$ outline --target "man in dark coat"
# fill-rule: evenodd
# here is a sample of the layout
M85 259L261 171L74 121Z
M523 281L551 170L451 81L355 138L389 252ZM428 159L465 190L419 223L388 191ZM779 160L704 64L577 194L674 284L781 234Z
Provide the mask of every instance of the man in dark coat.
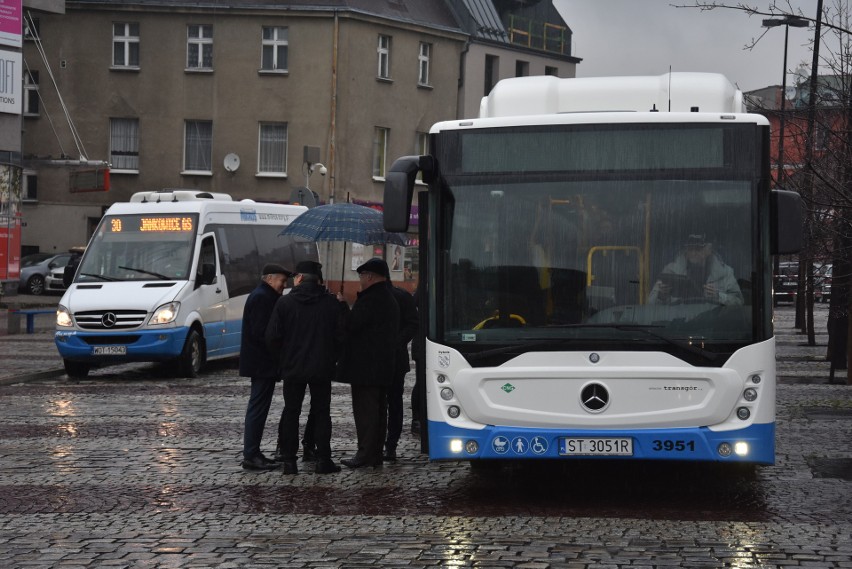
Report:
M396 350L399 342L399 307L386 281L387 263L379 258L372 258L357 268L361 290L347 320L344 351L338 371L338 381L351 384L353 411L359 448L354 457L341 461L346 467L353 468L382 465L383 460L383 448L387 426L387 389L393 382Z
M400 311L399 326L399 339L395 356L395 365L393 382L388 390L387 397L388 420L385 446L384 461L395 462L397 458L396 451L403 424L403 399L406 373L411 370L408 346L418 331L418 315L414 297L407 291L400 287L392 286L389 273L386 278Z
M246 412L245 421L243 456L242 467L247 470L271 470L277 468L278 464L264 456L260 450L260 445L278 374L278 364L276 356L267 350L265 342L265 334L270 315L274 306L284 289L287 279L293 274L282 266L275 264L268 264L263 267L261 281L247 298L243 313L239 367L239 375L251 378L251 393Z
M315 471L321 474L339 472L340 468L331 459L331 419L330 414L331 382L335 375L336 365L342 344L347 306L336 299L321 283L321 264L311 261L303 261L297 264L293 290L276 301L266 332L266 343L269 350L278 355L280 375L282 379L285 404L279 427L279 450L283 471L288 474L297 474L296 456L299 446L299 421L306 388L310 387L310 417L313 424L313 440L316 450Z

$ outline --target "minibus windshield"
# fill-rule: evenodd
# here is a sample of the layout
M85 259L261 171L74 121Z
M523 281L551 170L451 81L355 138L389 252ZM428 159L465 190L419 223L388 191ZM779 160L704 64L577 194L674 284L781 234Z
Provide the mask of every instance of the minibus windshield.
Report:
M135 214L129 215L106 216L101 222L87 250L80 267L77 282L149 280L187 280L191 268L192 246L196 234L197 214Z

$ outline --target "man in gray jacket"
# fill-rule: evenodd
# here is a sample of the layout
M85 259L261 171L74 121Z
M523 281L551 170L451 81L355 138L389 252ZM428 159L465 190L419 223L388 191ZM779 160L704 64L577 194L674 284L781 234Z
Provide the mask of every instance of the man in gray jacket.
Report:
M695 233L688 236L681 253L670 263L664 267L649 296L649 304L668 304L691 299L698 299L729 306L743 305L743 296L734 274L733 269L724 263L718 255L713 252L712 244L707 241L705 233Z

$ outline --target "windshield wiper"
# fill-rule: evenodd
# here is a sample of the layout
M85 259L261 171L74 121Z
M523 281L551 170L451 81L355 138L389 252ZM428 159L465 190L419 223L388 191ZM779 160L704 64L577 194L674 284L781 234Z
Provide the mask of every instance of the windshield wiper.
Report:
M591 325L579 325L592 327L613 328L628 331L638 331L658 339L662 340L668 344L688 353L699 356L710 363L714 363L718 359L719 355L689 343L680 342L661 334L654 332L649 328L659 328L663 326L628 325L616 324L595 324Z
M116 281L119 279L102 275L101 275L90 273L80 273L80 276L92 277L106 281Z
M659 328L663 326L647 326L631 324L574 324L559 326L561 328L592 328L615 329L625 331L637 331L652 337L659 339L683 352L698 356L709 363L713 363L718 359L719 355L691 344L680 342L651 330L648 328ZM528 344L521 344L492 349L466 355L467 361L474 361L496 355L520 350L529 351L554 345L560 345L567 342L589 341L588 339L568 338L556 339L536 342Z
M150 271L142 269L132 267L122 266L117 267L120 269L133 271L154 276L162 280L173 280L169 277L160 273Z

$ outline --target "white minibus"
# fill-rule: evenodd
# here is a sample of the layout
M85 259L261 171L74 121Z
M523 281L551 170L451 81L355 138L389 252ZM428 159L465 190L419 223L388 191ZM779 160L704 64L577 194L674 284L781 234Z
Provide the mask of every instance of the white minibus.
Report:
M279 235L282 229L307 209L301 206L258 203L250 200L234 201L229 195L188 190L136 192L127 203L116 203L109 208L92 237L71 284L60 301L57 311L55 342L69 377L85 377L93 366L140 361L173 361L180 376L195 377L206 361L239 355L241 322L246 296L257 284L263 264L273 262L292 269L300 260L317 260L317 244Z

